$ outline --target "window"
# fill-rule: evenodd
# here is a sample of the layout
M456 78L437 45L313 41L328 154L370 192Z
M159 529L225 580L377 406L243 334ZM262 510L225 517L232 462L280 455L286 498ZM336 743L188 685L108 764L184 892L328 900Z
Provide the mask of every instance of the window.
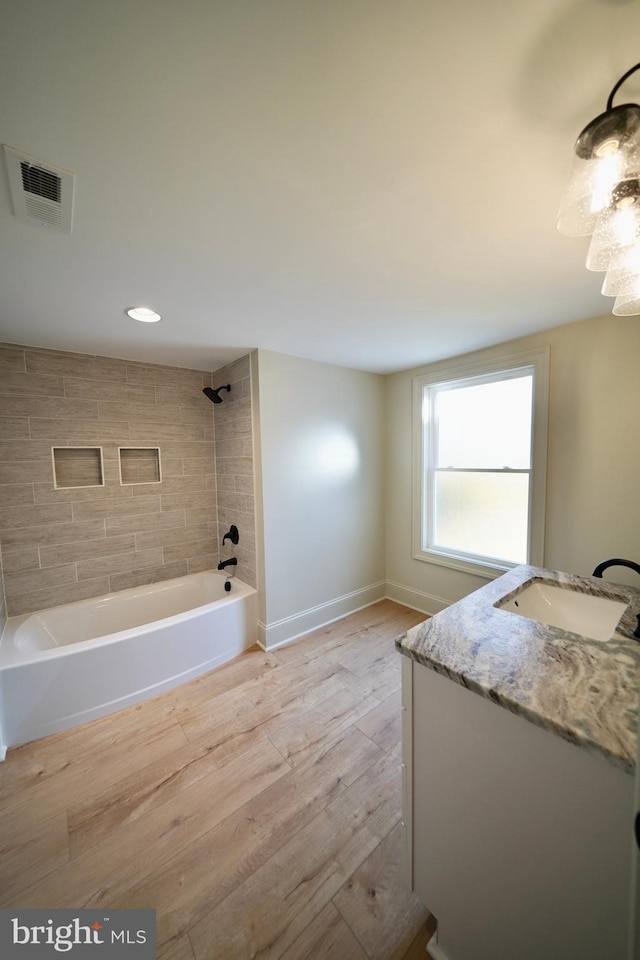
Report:
M546 471L546 435L548 379L548 350L540 350L492 362L461 366L414 378L415 440L416 460L414 502L414 557L491 577L519 563L543 564L544 506Z

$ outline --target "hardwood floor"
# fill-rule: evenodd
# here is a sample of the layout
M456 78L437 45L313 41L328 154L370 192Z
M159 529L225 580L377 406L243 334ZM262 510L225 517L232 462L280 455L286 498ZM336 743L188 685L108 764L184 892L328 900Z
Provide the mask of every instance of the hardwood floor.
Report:
M270 654L254 649L236 660L176 690L83 727L12 750L0 768L0 907L154 907L157 911L158 957L162 960L411 960L422 957L435 923L403 886L400 874L400 657L393 645L394 638L424 617L389 601L383 601Z

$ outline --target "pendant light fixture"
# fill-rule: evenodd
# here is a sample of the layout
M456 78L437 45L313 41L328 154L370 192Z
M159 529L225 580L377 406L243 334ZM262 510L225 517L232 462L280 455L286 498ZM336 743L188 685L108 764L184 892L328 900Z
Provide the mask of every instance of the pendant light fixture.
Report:
M613 312L619 315L640 314L640 104L628 103L613 107L613 100L619 88L631 75L640 69L640 62L627 71L617 82L609 95L605 111L589 123L579 135L574 148L575 155L572 173L560 206L557 225L560 232L570 236L592 235L586 265L589 270L606 271L602 294L616 297Z

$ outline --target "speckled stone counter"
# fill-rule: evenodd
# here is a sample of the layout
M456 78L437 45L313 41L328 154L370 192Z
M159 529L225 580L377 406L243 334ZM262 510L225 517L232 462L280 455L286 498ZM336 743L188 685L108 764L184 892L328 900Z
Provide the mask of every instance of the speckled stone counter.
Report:
M631 773L635 770L640 676L640 642L632 636L640 609L640 590L590 577L581 577L522 564L412 629L395 642L401 653L574 744L602 756ZM629 604L611 640L604 642L589 639L493 607L498 600L516 595L533 577L586 593L624 601Z

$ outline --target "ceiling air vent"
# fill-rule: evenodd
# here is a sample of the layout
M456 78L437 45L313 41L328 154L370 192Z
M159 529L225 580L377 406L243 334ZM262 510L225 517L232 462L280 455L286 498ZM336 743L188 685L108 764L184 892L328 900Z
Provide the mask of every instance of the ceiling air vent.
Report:
M74 174L3 145L8 174L14 213L19 219L35 221L59 232L71 233L73 206Z

